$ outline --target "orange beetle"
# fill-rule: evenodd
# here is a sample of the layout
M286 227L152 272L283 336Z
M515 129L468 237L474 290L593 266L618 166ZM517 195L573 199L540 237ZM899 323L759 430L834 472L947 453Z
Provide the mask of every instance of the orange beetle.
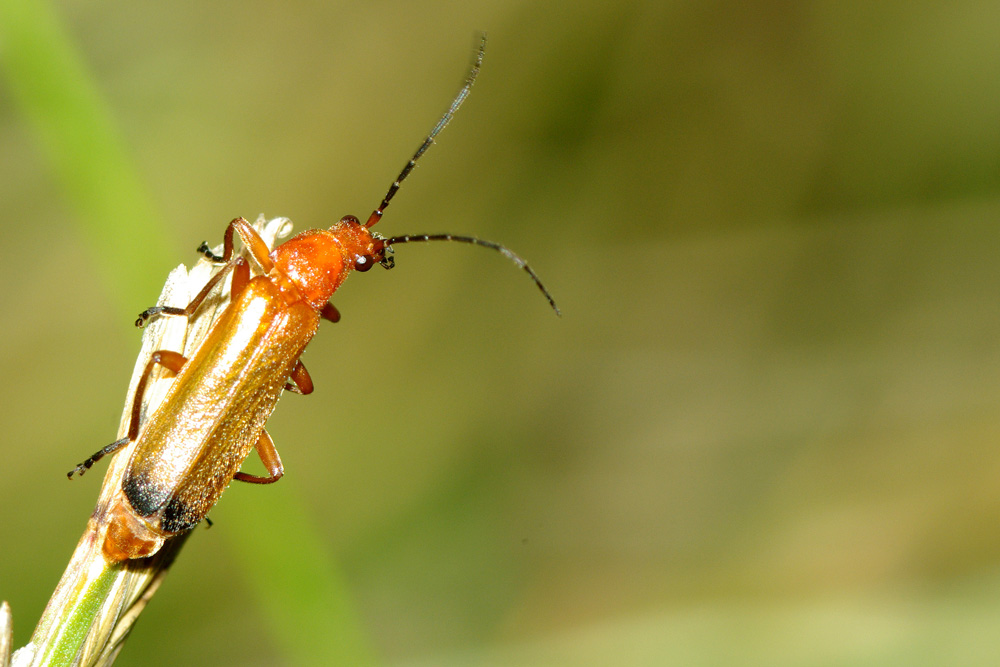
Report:
M324 318L336 322L340 315L328 300L352 270L366 271L376 264L392 268L392 245L414 241L451 240L480 245L499 251L528 272L558 314L554 301L526 262L503 246L476 238L450 235L415 235L384 238L370 231L408 174L466 98L481 67L485 43L484 38L468 78L452 104L398 176L365 224L347 215L329 229L304 231L271 251L245 218L234 219L225 230L223 255L217 258L204 244L200 249L208 258L224 264L186 308L156 307L143 311L136 323L140 327L151 317L163 314L192 316L220 281L232 272L232 300L190 359L166 349L153 353L137 386L127 435L94 454L67 475L82 474L102 457L134 443L121 488L110 508L103 552L109 562L149 556L159 550L165 540L189 530L203 520L232 480L262 484L273 483L283 475L282 463L265 426L284 388L306 395L313 390L312 380L299 358ZM175 379L159 407L140 430L140 410L143 393L156 364L177 373ZM256 476L238 471L251 449L256 449L267 470L267 476ZM252 256L264 273L251 279L248 258L234 253L234 235L239 235L246 255Z

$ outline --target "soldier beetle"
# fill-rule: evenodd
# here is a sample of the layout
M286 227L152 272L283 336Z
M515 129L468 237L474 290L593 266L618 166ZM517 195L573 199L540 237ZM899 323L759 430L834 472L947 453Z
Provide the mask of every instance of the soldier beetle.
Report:
M420 241L449 240L483 246L500 252L526 271L558 314L557 306L528 263L501 245L476 238L446 234L385 237L368 230L378 222L403 181L467 97L479 71L486 46L484 37L466 82L450 106L392 184L383 199L364 224L349 214L327 230L305 230L271 251L245 218L234 219L225 230L222 256L215 256L205 243L198 250L222 267L185 308L158 306L142 312L135 324L140 327L151 317L166 315L190 317L226 276L232 274L231 301L190 359L172 350L154 352L136 388L127 435L98 451L67 475L82 474L104 456L133 444L119 493L111 508L102 552L110 563L153 555L167 539L191 529L203 520L232 480L261 484L275 483L283 474L282 462L265 426L283 389L309 395L314 383L299 358L324 318L335 323L341 317L329 300L351 271L366 271L376 264L392 269L394 245ZM162 403L140 429L140 409L143 393L156 365L177 374ZM266 476L250 475L239 470L252 448L256 450L268 472ZM248 256L262 269L262 274L251 278ZM237 234L244 245L242 253L234 252Z

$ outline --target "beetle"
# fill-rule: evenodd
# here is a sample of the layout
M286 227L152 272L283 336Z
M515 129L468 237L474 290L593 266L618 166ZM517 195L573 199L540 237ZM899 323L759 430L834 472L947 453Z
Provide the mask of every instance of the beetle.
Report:
M406 242L449 240L484 246L504 254L529 274L558 315L558 307L535 273L523 259L501 245L473 237L446 234L385 237L369 230L379 220L403 181L467 97L481 67L485 45L484 37L465 83L449 107L391 185L384 198L365 223L348 214L330 228L304 231L271 251L245 218L234 219L225 230L222 256L214 255L205 243L198 250L222 266L185 308L156 306L141 313L135 324L141 327L152 317L167 315L191 317L225 277L232 274L231 301L190 358L166 349L153 353L137 385L126 436L101 449L67 474L82 474L102 457L133 445L120 488L108 512L107 530L101 551L110 563L154 555L167 539L190 530L205 518L232 480L261 484L275 483L283 474L282 462L265 426L284 388L300 394L310 394L314 384L299 358L323 319L335 322L341 317L329 300L351 271L365 272L376 264L393 268L393 246ZM155 367L162 366L177 375L159 407L140 428L141 400ZM251 450L255 448L268 473L263 477L239 471ZM263 271L251 279L249 256ZM242 240L242 254L235 251L235 236Z

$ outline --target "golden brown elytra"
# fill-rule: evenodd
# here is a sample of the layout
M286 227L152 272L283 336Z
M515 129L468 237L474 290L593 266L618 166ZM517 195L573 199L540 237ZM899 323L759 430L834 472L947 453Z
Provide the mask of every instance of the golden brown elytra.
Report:
M109 511L103 552L109 563L149 556L158 551L166 539L189 530L203 520L232 480L263 484L273 483L283 475L282 463L265 426L284 388L306 395L313 389L311 377L298 359L324 319L336 322L340 315L328 300L352 270L366 271L377 263L392 268L392 245L414 241L451 240L484 246L499 251L528 272L558 314L554 301L524 260L498 244L471 237L448 235L407 235L387 239L369 230L378 220L407 175L466 98L481 66L485 44L484 37L469 76L452 104L398 176L365 224L348 215L327 230L309 230L294 237L271 251L245 218L234 219L225 230L223 255L217 258L204 244L200 250L223 265L186 308L156 307L143 311L136 323L140 327L151 317L163 314L191 316L223 278L232 273L232 300L189 360L177 352L162 350L153 354L137 386L127 435L94 454L67 475L82 474L104 456L134 443L121 488ZM141 399L152 371L160 364L177 375L161 404L139 431ZM267 470L267 476L254 476L238 471L251 449L256 449ZM251 278L247 257L235 254L234 235L240 236L244 250L262 269L262 275Z

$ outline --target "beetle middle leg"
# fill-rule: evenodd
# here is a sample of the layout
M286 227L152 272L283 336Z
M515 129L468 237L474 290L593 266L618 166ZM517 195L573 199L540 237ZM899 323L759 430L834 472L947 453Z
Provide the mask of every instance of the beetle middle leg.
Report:
M156 365L160 365L175 373L179 372L187 361L185 357L179 353L167 350L160 350L152 354L136 387L127 435L100 450L68 472L67 477L71 480L75 474L82 475L104 456L114 453L136 439L138 435L142 401L150 376Z
M268 484L278 481L284 474L283 466L278 453L271 438L266 430L262 430L255 447L258 454L269 474L268 476L257 476L242 472L235 473L233 479L249 483Z

